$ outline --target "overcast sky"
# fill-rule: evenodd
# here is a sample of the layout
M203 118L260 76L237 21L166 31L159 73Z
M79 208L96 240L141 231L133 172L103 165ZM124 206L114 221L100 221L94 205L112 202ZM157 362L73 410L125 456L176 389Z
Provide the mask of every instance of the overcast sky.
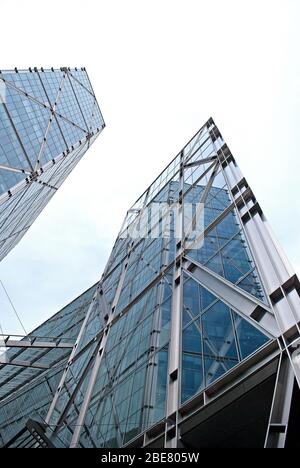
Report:
M171 0L53 0L45 2L38 0L0 0L1 35L2 39L0 69L37 67L86 66L105 119L107 127L37 220L27 235L0 265L0 275L28 331L38 325L99 279L127 209L210 116L214 118L271 223L272 227L298 274L300 270L299 143L300 104L299 83L300 63L299 44L300 0L187 0L183 1ZM21 332L8 304L0 292L0 320L6 333Z

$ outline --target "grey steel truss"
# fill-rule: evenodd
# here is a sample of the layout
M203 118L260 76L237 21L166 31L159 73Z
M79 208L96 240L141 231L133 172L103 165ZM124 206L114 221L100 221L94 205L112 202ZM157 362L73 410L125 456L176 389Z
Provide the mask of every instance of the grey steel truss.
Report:
M47 407L47 416L42 420L45 439L57 447L139 447L194 448L224 446L284 447L293 442L294 405L300 383L300 283L274 238L262 210L215 123L210 119L138 200L128 212L100 282L86 311L78 336ZM20 445L23 441L14 438L10 445ZM204 222L200 223L199 216L204 206ZM188 207L192 206L192 220L188 215ZM165 207L161 211L156 209L161 204ZM141 236L135 236L138 226Z
M0 71L0 84L5 87L5 97L0 102L0 259L1 261L26 233L34 221L103 129L105 124L86 70L65 68L48 70L32 68L27 70Z

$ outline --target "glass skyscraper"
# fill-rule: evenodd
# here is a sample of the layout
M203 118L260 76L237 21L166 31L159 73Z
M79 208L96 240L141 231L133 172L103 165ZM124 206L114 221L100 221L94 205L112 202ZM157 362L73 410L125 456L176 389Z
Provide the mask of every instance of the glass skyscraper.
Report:
M0 71L0 260L4 258L26 233L34 221L103 129L105 124L86 70L65 68L48 70L35 68L26 70Z
M199 448L204 447L275 447L292 446L297 443L297 406L299 402L300 284L274 238L261 208L215 123L211 118L198 132L128 211L101 280L92 292L93 298L83 312L84 317L74 347L71 339L62 332L60 336L72 349L67 359L59 361L64 367L44 400L44 407L26 411L25 418L11 403L31 395L37 389L34 378L25 391L19 389L14 396L2 395L0 406L0 429L3 441L9 446L99 447ZM15 385L16 376L7 374L15 359L10 350L6 355L7 362L0 371L7 385ZM53 367L50 363L50 369L42 371L44 380L52 377ZM32 373L29 365L26 372Z

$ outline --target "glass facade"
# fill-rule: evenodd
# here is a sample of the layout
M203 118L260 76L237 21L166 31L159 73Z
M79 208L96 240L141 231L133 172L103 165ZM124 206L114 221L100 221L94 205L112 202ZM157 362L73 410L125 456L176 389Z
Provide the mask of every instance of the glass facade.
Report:
M174 292L178 242L185 241L176 237L177 213L170 213L168 235L164 235L162 215L152 220L150 210L141 222L141 214L145 208L158 204L190 206L195 210L199 202L204 203L204 242L195 248L191 245L184 251L185 255L231 283L233 287L249 295L263 307L267 304L267 299L224 174L223 169L217 158L217 146L207 123L128 212L95 296L93 306L84 326L72 361L67 367L65 377L57 392L47 421L54 430L54 439L67 446L92 447L122 447L153 426L166 419L167 413L171 342L174 338L172 328L176 306ZM187 271L181 270L180 337L176 351L180 357L178 403L179 407L202 392L268 343L271 339L257 326L224 303L221 298L204 288ZM144 236L129 236L130 229L138 221Z
M43 422L46 416L70 354L70 350L54 349L31 349L11 348L7 353L10 360L29 361L28 367L9 365L0 365L0 445L5 444L21 430L30 417ZM31 340L75 343L78 334L94 294L96 285L87 291L30 334ZM30 367L35 364L49 366L51 370L46 370Z
M182 330L182 369L181 398L182 404L203 390L269 341L268 337L251 325L222 302L192 279L185 275L184 280Z
M5 97L0 104L0 261L16 245L97 137L105 126L101 112L85 69L71 69L63 68L59 70L20 70L0 72L1 89L5 86Z
M80 446L85 447L99 447L106 446L115 447L123 445L145 429L164 417L166 396L168 354L170 334L170 300L163 299L168 293L169 286L166 279L160 284L156 285L145 294L111 327L107 344L95 383L87 417L81 437ZM67 424L57 433L66 446L71 442L72 434L77 421L78 413L82 405L90 375L83 381L81 387L77 389L76 402L65 412L69 400L68 396L75 390L85 370L85 366L95 349L95 345L90 342L87 350L76 359L70 367L56 406L50 422L51 426L60 425L62 411ZM86 333L81 339L85 340Z
M243 299L255 307L255 311L269 311L270 303L246 234L240 211L241 201L236 199L226 169L234 162L212 120L209 120L130 209L127 214L102 277L86 310L74 348L67 362L60 358L65 371L56 377L54 368L49 374L53 377L51 406L48 396L44 408L32 411L35 418L39 417L48 424L47 436L56 446L89 448L96 447L122 447L142 439L145 432L167 427L194 401L200 401L216 385L220 385L267 348L274 338L253 316L244 312ZM192 215L188 222L189 230L177 231L187 218L188 208ZM204 217L201 224L197 215L199 206L203 208ZM240 300L228 300L228 291ZM187 237L192 226L196 236ZM170 437L166 431L165 442Z

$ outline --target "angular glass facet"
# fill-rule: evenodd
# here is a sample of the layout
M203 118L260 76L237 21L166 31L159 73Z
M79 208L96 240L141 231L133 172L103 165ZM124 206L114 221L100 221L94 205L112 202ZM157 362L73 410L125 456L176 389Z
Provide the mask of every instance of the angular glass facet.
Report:
M182 403L194 396L248 357L268 342L269 338L239 315L233 311L220 300L185 274L185 280L183 289L182 346L182 370L183 374L182 385ZM191 297L195 305L191 308ZM198 387L195 382L200 382ZM192 308L194 311L191 315Z

